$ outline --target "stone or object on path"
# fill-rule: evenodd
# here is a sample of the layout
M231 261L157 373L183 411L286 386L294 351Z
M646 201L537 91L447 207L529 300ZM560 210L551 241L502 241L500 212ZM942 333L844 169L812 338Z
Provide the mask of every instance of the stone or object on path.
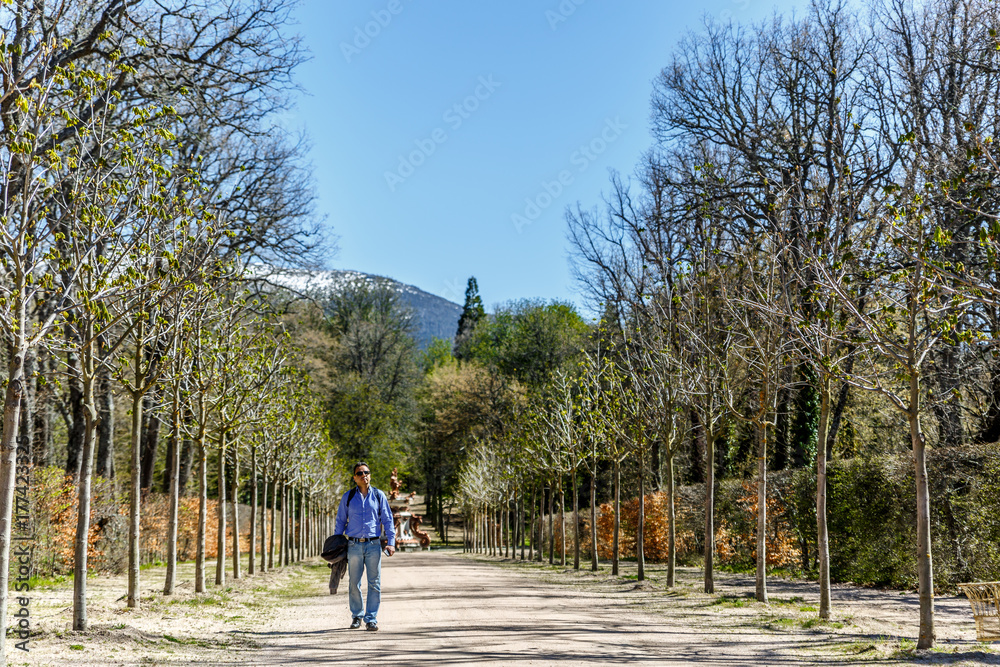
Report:
M978 640L982 642L989 642L1000 641L1000 582L976 582L974 583L958 584L969 600L975 620Z
M401 551L423 549L429 548L430 542L429 536L426 532L417 530L423 518L409 512L408 508L411 501L417 493L412 491L407 497L403 498L404 505L390 505L393 517L396 538L395 542L396 548ZM399 479L398 470L394 468L390 477L390 491L387 498L392 501L400 498L402 484Z

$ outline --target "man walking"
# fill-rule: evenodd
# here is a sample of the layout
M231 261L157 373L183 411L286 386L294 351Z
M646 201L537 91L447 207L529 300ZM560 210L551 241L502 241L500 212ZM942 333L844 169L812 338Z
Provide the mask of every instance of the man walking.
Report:
M351 629L359 628L364 621L368 631L378 631L377 616L380 603L380 579L382 550L380 540L380 533L383 529L389 542L385 548L386 555L392 556L395 550L395 534L393 520L388 501L384 493L370 485L370 468L366 462L358 462L352 467L356 487L345 493L338 507L336 518L334 534L344 534L348 539L349 605L352 616ZM361 577L364 570L367 574L367 603L363 612L361 592Z

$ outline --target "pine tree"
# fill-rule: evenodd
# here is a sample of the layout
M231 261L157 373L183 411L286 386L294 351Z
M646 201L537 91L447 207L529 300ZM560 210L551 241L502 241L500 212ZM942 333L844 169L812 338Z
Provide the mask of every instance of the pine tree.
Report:
M458 360L468 357L465 344L471 336L479 322L485 317L485 310L478 292L478 285L474 276L468 279L463 310L459 320L454 343L454 355Z

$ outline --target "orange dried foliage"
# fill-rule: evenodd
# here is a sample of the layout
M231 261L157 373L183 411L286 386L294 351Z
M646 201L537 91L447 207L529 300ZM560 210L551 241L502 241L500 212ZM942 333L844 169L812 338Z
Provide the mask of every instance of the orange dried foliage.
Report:
M69 573L73 569L78 500L77 489L72 478L56 467L32 469L29 497L31 529L35 536L35 575L50 576ZM121 572L127 564L128 516L129 509L127 492L116 493L110 481L95 479L92 491L88 562L88 570ZM169 513L169 496L151 493L143 502L140 515L140 563L151 563L166 560ZM178 515L178 560L194 560L197 547L198 497L181 497ZM217 556L217 500L209 499L207 503L206 558L213 559ZM248 515L241 507L243 529L240 534L241 553L249 552L249 531L246 525ZM232 554L232 521L227 521L226 552Z
M665 561L668 555L668 531L669 523L667 494L662 491L645 496L643 545L645 559L652 561ZM621 557L633 559L636 555L636 537L638 524L639 506L638 497L621 503L621 526L619 550ZM612 504L602 504L599 509L597 524L598 546L598 553L601 558L612 559L614 516L614 510ZM692 531L678 528L675 537L678 555L694 551L697 547L696 537ZM678 497L675 501L675 511L680 511ZM589 527L587 543L589 549Z
M743 485L744 492L738 500L738 504L748 517L753 530L747 533L734 530L724 518L717 518L715 542L717 556L722 563L740 563L752 558L756 551L756 520L757 504L756 485L746 481ZM668 497L663 491L645 496L644 554L647 561L665 561L668 556ZM780 499L771 496L767 500L769 534L767 540L767 563L772 566L794 565L798 558L798 546L788 525L783 519L786 509ZM639 505L638 498L633 498L621 504L620 557L635 558ZM681 558L701 552L701 543L695 531L682 526L681 516L694 516L700 508L688 507L684 501L684 497L679 495L675 500L675 509L678 519L676 538L677 555ZM612 558L614 515L613 505L605 503L600 506L597 521L598 553L601 558L608 559ZM588 525L583 542L586 550L590 549L590 531Z
M730 528L724 519L718 519L716 531L716 553L722 563L745 562L748 554L756 554L757 531L756 520L759 503L756 483L742 482L743 493L736 501L748 516L752 528L751 532L741 532ZM767 497L766 504L769 531L766 540L768 566L783 566L794 565L798 559L798 545L787 523L781 520L786 511L784 504L776 497Z

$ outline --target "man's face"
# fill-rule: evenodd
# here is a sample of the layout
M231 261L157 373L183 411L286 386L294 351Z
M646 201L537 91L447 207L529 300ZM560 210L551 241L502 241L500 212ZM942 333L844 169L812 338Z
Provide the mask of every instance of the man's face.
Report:
M368 486L370 482L370 469L365 464L357 468L354 474L354 478L357 484L362 487Z

